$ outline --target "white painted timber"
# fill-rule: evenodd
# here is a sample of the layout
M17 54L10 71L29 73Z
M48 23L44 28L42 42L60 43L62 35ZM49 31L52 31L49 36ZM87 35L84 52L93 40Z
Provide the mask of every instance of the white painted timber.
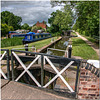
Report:
M1 68L1 65L0 67L0 74L5 78L3 79L8 79L6 75L4 73ZM6 50L0 58L0 64L1 64L1 60L2 60L6 53Z
M88 60L87 62L90 64L94 65L94 67L99 68L100 68L99 63L100 63L99 60Z
M13 54L21 65L24 69L24 70L15 81L18 81L26 71L28 74L37 85L38 87L42 87L41 86L39 83L35 78L30 72L28 69L33 65L31 64L34 64L35 63L38 58L39 60L40 55L37 56L28 67L25 66L21 60L16 54L17 53L12 52Z
M57 74L54 78L53 78L44 86L43 87L45 88L51 84L57 77L60 77L61 79L71 92L75 92L74 91L66 81L61 74L69 67L70 67L71 64L75 62L73 61L72 61L67 65L59 72L56 68L48 58L49 57L44 56L44 57L55 71Z
M1 69L0 67L0 74L5 78L3 79L8 79L4 73Z
M6 53L6 50L0 58L0 62L2 60Z

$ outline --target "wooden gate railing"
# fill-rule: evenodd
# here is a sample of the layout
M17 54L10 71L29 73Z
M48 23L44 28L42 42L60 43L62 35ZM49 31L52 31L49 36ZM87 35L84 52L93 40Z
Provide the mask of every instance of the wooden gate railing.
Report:
M6 76L2 69L0 65L0 74L4 77L2 78L10 80L10 70L9 57L9 50L7 49L0 49L0 51L4 53L2 55L1 53L0 60L0 64L1 66L1 62L4 58L5 56L6 58L7 62L6 66L7 74ZM4 51L5 52L3 52L3 51Z
M69 58L62 57L50 55L45 54L41 53L31 52L27 51L13 50L15 49L11 50L11 59L12 65L11 63L12 67L12 80L17 81L26 73L30 76L28 77L32 77L30 78L35 82L38 87L46 88L47 87L59 77L60 77L60 78L66 86L67 86L71 93L75 93L77 92L77 88L78 78L79 70L80 60L77 60ZM74 91L71 87L61 74L72 65L77 65L77 69L76 80L75 90ZM36 61L40 60L41 58L41 84L37 81L35 77L33 76L29 70L33 64L35 64ZM43 75L44 69L44 67L47 62L53 69L56 73L56 74L49 82L45 84L43 83L44 81ZM21 53L28 53L37 55L37 57L36 55L34 59L28 66L27 68L26 65L25 65L17 54L18 52ZM20 62L20 64L24 70L17 78L15 78L14 73L14 63L13 65L14 56L18 62L19 64ZM67 61L63 64L65 64L62 70L59 72L53 63L55 62L58 63L56 62L60 63L59 62L57 59L65 60ZM52 57L55 59L54 61L52 58Z

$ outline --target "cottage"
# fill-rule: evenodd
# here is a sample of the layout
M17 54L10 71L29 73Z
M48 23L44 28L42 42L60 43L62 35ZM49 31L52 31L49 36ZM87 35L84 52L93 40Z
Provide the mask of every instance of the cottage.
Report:
M44 22L44 21L41 23L40 24L38 20L36 24L37 27L41 27L45 29L46 29L47 26Z

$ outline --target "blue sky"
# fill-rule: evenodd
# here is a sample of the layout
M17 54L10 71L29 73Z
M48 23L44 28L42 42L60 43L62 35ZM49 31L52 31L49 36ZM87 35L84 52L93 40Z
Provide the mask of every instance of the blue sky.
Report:
M41 0L43 1L36 0L38 1L34 0L36 1L2 1L1 4L1 11L7 11L5 10L12 12L16 15L22 17L22 24L27 23L31 26L37 22L38 21L42 22L44 19L44 21L48 21L48 17L49 18L51 13L57 10L59 10L63 7L57 6L52 8L50 2L50 0L46 1Z

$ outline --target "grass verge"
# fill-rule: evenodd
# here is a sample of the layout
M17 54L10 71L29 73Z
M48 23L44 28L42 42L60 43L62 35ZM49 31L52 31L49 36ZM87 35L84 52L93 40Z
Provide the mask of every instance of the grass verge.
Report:
M70 39L72 40L72 47L73 51L72 49L72 55L75 56L79 56L83 58L84 59L93 59L98 60L99 58L96 52L87 44L86 43L85 41L77 37L78 38L74 38Z
M74 32L71 32L71 34L76 36L78 35Z
M42 48L42 47L47 45L51 43L51 38L47 38L49 39L46 39L34 42L30 43L29 42L29 47L35 46L37 50L38 49ZM1 48L4 49L9 49L10 50L16 48L24 48L24 45L18 45L16 46L12 46ZM56 41L57 39L57 37L53 37L55 38Z
M96 42L96 39L92 38L93 37L86 36L82 34L79 34L84 37L93 43L95 43L95 45L99 47L99 42Z
M6 47L14 46L18 45L22 45L22 39L25 37L13 37L15 38L10 38L1 40L1 48Z

